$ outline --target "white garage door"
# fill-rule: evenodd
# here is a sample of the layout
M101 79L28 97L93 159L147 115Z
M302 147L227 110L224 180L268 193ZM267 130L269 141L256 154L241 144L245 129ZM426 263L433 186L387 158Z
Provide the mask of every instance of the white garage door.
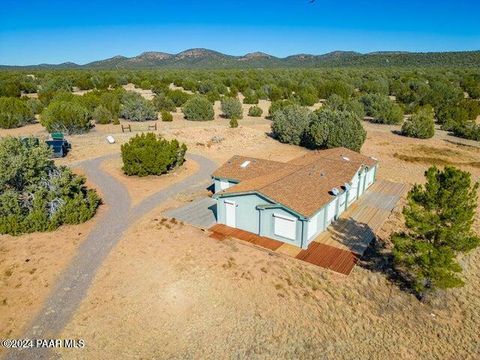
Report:
M274 214L274 234L288 239L292 239L292 240L296 239L296 219L284 215L278 214Z
M236 226L236 203L232 201L226 200L225 201L225 205L226 213L225 211L226 220L226 224L227 226L235 228Z
M374 181L374 176L375 168L371 168L367 173L366 180L367 181L366 186L369 187Z
M318 214L310 218L310 219L308 223L308 239L309 239L317 233L318 229Z

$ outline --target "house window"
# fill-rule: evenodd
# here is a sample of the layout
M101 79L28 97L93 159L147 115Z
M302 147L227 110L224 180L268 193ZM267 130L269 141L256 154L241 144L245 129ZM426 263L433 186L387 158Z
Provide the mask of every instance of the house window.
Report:
M296 239L296 219L283 215L274 213L274 234L281 237L294 240Z

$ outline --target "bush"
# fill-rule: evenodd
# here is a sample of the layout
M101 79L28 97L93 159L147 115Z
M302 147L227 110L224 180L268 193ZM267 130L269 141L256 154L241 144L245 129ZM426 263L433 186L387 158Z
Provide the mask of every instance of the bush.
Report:
M50 159L51 151L49 147L33 138L22 139L8 137L0 140L0 163L5 166L0 167L0 233L15 235L37 231L43 231L54 230L62 224L76 224L84 222L92 217L100 203L100 199L94 190L85 188L85 178L72 173L70 169L63 167L57 167L54 162Z
M114 91L112 92L105 92L100 95L99 100L99 105L103 106L109 111L111 115L113 120L115 120L119 118L121 107L121 103L120 99L123 91Z
M454 135L463 138L473 140L480 141L480 125L475 123L476 122L471 121L454 127L453 132Z
M176 107L180 107L184 105L191 96L191 95L180 90L169 90L165 95L173 101Z
M223 114L226 118L231 119L235 118L238 119L242 119L243 117L243 110L241 102L236 98L223 98L221 102L221 107Z
M140 94L133 92L128 92L123 95L122 102L121 116L126 119L134 121L140 121L153 120L158 118L157 114L154 107L151 102L142 97Z
M269 108L269 117L273 117L276 111L281 110L287 107L297 105L294 101L290 100L278 100L280 101L276 101L272 102Z
M237 128L238 126L238 122L237 118L233 117L232 117L229 123L231 128Z
M60 101L52 101L44 110L41 115L41 124L50 132L62 132L70 134L77 134L87 132L91 127L88 111L83 106L76 103L77 102L64 101L58 100Z
M321 149L339 147L345 147L355 151L359 152L366 138L366 133L358 117L355 113L346 111L335 111L328 109L315 112L310 123L308 128L305 133L305 145L310 148L315 149Z
M324 106L332 110L341 111L347 111L355 113L362 120L365 115L364 107L359 101L351 99L345 99L333 93L327 100Z
M169 112L164 110L164 111L161 112L161 117L162 121L167 122L172 122L173 120L173 115Z
M26 102L20 99L12 97L0 97L0 128L13 128L22 126L35 119L33 112L29 107Z
M158 111L176 112L176 106L174 102L164 94L160 93L154 97L152 101L155 108Z
M212 103L208 99L200 95L196 95L192 97L183 105L182 110L186 119L194 121L208 121L214 119L214 111Z
M243 100L243 104L258 104L259 100L259 99L257 95L253 90L248 90L250 91L246 91L245 96Z
M384 124L400 124L403 120L403 111L399 105L390 100L388 96L377 94L367 94L360 98L361 102L364 104L365 112L367 116L373 117L372 122Z
M293 105L277 111L273 114L273 121L271 126L273 135L281 142L298 145L302 144L304 133L310 122L312 114L308 109L297 105Z
M109 110L102 105L100 105L94 110L93 115L93 119L99 124L107 124L111 122L112 120L112 115Z
M259 117L263 114L263 110L259 107L257 106L253 106L249 108L248 115L254 117Z
M433 110L430 106L426 106L421 108L409 119L405 121L402 127L402 134L406 136L415 138L426 139L430 138L434 136L434 114Z
M161 175L183 164L185 155L187 148L185 144L180 145L177 140L168 141L159 136L158 137L153 133L145 133L131 138L129 142L121 146L121 151L123 163L123 170L128 176L135 175L141 176L154 175Z
M27 105L34 115L35 114L39 114L42 112L43 108L43 104L37 99L33 98L29 98L26 102Z

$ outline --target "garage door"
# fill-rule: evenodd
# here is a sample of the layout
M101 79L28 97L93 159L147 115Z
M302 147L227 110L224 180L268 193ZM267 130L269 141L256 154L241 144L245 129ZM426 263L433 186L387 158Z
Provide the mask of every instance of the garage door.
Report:
M296 219L284 215L278 214L274 214L274 234L281 237L294 240L296 239Z
M226 224L227 226L235 228L236 226L236 203L232 201L226 200L225 201L225 205L226 213L225 211L226 220Z
M366 180L367 181L366 186L368 187L374 182L375 168L371 168L367 173Z

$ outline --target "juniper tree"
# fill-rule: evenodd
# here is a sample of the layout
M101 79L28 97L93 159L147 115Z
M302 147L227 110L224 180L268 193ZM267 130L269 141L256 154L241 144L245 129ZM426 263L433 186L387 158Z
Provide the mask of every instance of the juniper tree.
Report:
M462 286L464 281L459 277L462 270L456 259L456 255L471 250L480 245L480 238L471 231L477 205L477 191L480 183L472 183L471 174L453 167L448 166L442 171L435 167L429 168L425 174L427 181L425 185L414 185L408 196L408 203L403 212L407 229L402 233L393 234L394 249L393 253L396 266L411 279L415 291L422 296L437 289L444 289Z

